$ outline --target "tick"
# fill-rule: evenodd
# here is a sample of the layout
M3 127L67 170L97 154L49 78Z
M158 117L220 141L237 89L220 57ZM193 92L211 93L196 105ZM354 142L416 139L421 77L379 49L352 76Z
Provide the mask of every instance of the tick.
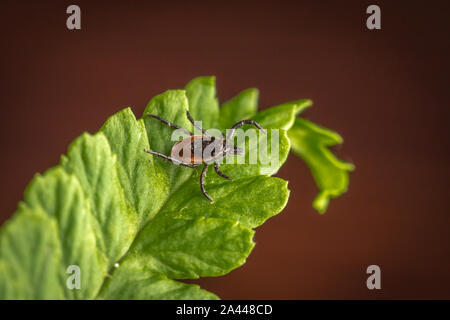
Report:
M220 176L231 181L233 179L220 171L218 161L226 156L230 154L240 155L244 153L243 150L230 143L235 135L236 129L244 125L249 124L255 126L266 135L266 131L255 120L243 120L235 123L229 131L225 139L209 136L205 130L198 125L187 110L186 114L189 121L197 128L202 131L203 135L195 135L189 131L156 115L148 114L147 115L160 121L166 125L174 129L179 129L188 134L189 136L178 142L172 147L170 156L154 151L143 149L147 153L158 156L171 162L177 165L188 167L193 169L198 167L203 164L202 171L200 177L200 187L203 194L211 203L213 200L206 191L204 186L204 182L208 166L213 164L216 173ZM183 152L188 149L190 152Z

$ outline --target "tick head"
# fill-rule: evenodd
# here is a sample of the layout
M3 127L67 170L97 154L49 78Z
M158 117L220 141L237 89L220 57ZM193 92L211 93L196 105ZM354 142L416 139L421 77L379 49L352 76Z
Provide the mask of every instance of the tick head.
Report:
M226 143L225 139L224 141L223 139L224 145L224 155L233 154L238 155L242 155L244 154L244 150L232 144Z
M242 149L238 147L233 145L234 146L230 146L232 151L231 153L238 155L243 155L244 153L243 149Z

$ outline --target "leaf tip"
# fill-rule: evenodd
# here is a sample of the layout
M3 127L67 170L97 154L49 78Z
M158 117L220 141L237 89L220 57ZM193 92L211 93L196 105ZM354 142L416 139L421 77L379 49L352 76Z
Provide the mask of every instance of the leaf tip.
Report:
M325 192L320 192L315 198L313 201L313 205L314 209L318 211L319 214L324 214L326 211L328 207L330 199L330 196Z

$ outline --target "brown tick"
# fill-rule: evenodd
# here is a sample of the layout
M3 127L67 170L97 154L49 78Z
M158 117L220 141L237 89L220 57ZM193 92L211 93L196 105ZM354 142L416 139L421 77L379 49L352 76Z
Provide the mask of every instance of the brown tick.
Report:
M188 134L189 136L178 142L172 147L170 157L161 153L144 149L145 152L158 156L175 164L191 168L196 168L203 164L203 168L200 177L200 184L201 190L204 195L209 201L213 202L213 199L206 193L204 185L204 181L208 166L214 163L214 168L217 174L222 177L231 181L232 179L220 171L218 161L229 154L244 154L243 150L229 143L232 139L235 133L236 129L246 124L254 125L265 134L267 133L255 120L242 120L233 125L225 139L215 137L208 135L206 131L195 123L188 110L187 117L194 126L202 131L203 135L194 135L189 131L155 115L149 114L147 115L160 121L173 129L179 129ZM191 152L182 152L188 150Z

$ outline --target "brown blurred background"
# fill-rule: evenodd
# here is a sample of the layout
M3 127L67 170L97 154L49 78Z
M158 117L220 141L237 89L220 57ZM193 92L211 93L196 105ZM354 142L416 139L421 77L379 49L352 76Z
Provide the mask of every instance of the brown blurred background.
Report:
M287 3L199 2L189 5L182 2L153 4L149 1L2 1L0 28L2 45L1 54L1 182L0 224L12 215L32 175L57 164L70 142L84 131L95 132L110 115L128 105L140 116L149 98L168 89L181 88L192 78L201 75L216 75L220 101L225 101L246 87L260 88L260 108L299 98L313 98L315 106L304 114L309 119L339 132L346 142L337 152L340 157L356 164L348 193L332 202L327 213L321 216L312 209L311 203L317 191L308 169L300 159L291 156L278 175L290 181L291 198L285 211L258 229L255 249L244 266L223 277L203 279L197 282L225 299L422 298L450 298L449 177L449 102L448 98L449 52L449 1L310 1ZM66 7L71 4L80 5L82 14L82 30L70 32L66 27ZM371 31L366 28L366 7L377 3L381 8L382 30ZM382 290L366 289L366 267L372 264L380 265Z

